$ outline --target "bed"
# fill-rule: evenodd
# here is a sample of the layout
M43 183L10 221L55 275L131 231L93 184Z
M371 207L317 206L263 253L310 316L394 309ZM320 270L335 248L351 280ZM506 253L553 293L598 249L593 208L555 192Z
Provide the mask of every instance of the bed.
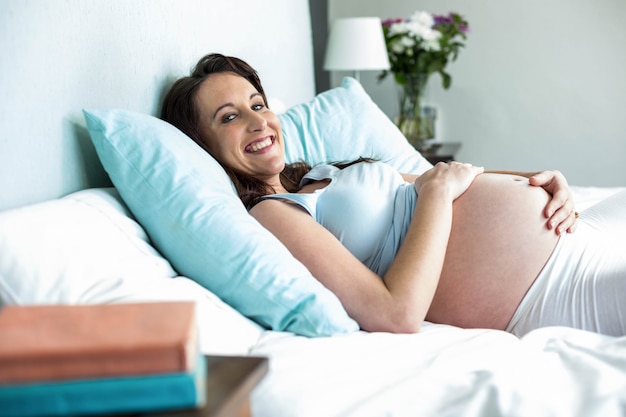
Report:
M105 303L158 300L191 300L196 301L201 350L207 354L268 356L270 361L269 373L251 395L252 412L255 417L302 416L626 416L626 337L609 337L561 327L538 329L520 339L500 330L470 329L427 323L419 334L404 335L361 332L333 294L320 285L283 247L244 211L229 181L216 162L175 129L155 117L163 85L206 51L207 45L195 40L183 55L173 46L151 47L175 68L161 76L162 65L150 71L154 78L134 89L127 82L73 92L74 97L49 111L71 121L58 135L63 154L53 153L24 169L38 174L4 186L4 210L0 212L0 304ZM409 145L354 78L345 78L340 86L314 96L310 87L297 94L279 78L294 71L289 67L265 88L287 107L280 115L289 161L304 158L313 162L348 160L358 156L373 156L407 172L421 173L431 165ZM166 2L150 2L162 6L160 14L143 1L110 3L116 6L102 10L112 31L126 30L127 18L148 15L162 19L152 30L160 31L170 11ZM292 52L311 56L307 1L283 0L275 11L275 23L290 15L295 31L305 31ZM574 187L579 211L624 188ZM92 15L74 1L54 1L62 10L54 24L71 25L76 16ZM47 117L29 117L21 129L34 136L45 132L51 136L34 141L57 140ZM83 41L105 54L121 49L125 60L131 60L134 44L108 44L92 34ZM59 183L49 174L59 164L68 164L79 176ZM243 39L230 52L263 63L262 57ZM7 15L29 21L29 7L8 1ZM189 2L187 16L205 29L196 14L210 13L203 2ZM24 118L4 102L3 137L10 119ZM252 2L240 1L249 22L258 12ZM54 89L42 91L43 102L58 103ZM2 154L3 163L21 169L9 160L17 156L11 152ZM67 82L78 75L71 72L53 74ZM18 137L5 143L20 150ZM169 33L180 41L187 40L186 34ZM285 40L283 30L275 32L276 40ZM116 94L126 97L120 103L110 98ZM8 45L17 60L22 53ZM21 189L28 188L40 192L25 194ZM312 85L312 69L305 78ZM88 32L88 23L77 29Z

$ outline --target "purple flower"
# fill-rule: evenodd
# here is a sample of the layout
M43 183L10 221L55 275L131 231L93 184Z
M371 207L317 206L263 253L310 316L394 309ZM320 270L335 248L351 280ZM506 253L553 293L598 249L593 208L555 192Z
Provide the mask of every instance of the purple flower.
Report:
M384 26L390 26L397 23L404 21L404 19L402 18L391 18L383 21L382 24Z
M451 12L447 15L434 15L434 27L441 26L456 26L458 30L462 33L467 33L469 29L469 26L465 20L461 18L458 14Z
M451 12L448 16L440 15L436 15L432 16L434 17L435 25L449 25L454 23L454 21L452 13Z

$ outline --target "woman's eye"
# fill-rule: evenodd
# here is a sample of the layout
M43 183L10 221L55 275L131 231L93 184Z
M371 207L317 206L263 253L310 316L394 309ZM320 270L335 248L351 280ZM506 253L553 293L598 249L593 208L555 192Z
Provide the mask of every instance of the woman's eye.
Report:
M231 113L232 114L227 114L222 118L222 122L225 123L227 123L235 119L236 115Z
M265 107L264 104L256 104L252 106L252 109L256 111L261 110Z

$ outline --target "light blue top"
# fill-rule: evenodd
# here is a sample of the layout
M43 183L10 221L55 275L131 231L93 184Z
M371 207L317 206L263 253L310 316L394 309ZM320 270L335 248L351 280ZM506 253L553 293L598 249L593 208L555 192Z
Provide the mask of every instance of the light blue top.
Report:
M291 201L302 207L320 224L330 231L354 255L379 276L383 276L389 268L405 236L412 217L417 198L414 185L406 182L394 168L382 162L362 162L340 169L332 165L320 165L313 168L302 180L301 186L312 182L327 179L332 180L326 187L316 190L312 193L296 193L268 195L263 198L283 199Z

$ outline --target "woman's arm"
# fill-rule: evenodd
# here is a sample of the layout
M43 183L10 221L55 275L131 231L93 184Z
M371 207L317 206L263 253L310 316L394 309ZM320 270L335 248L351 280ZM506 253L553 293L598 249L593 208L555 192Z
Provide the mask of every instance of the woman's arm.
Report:
M415 208L414 216L404 241L389 270L382 280L357 259L328 231L297 205L275 200L264 200L257 205L249 212L282 242L297 259L301 261L318 280L338 296L347 312L367 331L382 331L406 333L419 331L434 295L441 273L452 222L452 202L465 191L482 169L462 164L443 164L421 176L415 184L420 195Z

